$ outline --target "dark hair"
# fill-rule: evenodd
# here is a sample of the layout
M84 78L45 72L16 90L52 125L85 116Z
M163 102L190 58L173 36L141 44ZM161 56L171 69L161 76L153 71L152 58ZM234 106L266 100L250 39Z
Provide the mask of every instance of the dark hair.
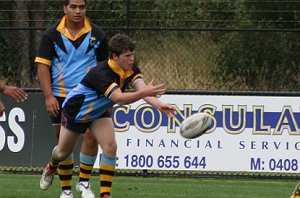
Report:
M64 2L64 6L68 6L70 2L70 0L65 0ZM83 1L86 3L86 0Z
M109 49L110 57L111 59L113 54L114 54L118 56L122 53L129 51L131 52L135 50L135 44L133 40L128 36L123 34L117 34L111 38L109 42Z

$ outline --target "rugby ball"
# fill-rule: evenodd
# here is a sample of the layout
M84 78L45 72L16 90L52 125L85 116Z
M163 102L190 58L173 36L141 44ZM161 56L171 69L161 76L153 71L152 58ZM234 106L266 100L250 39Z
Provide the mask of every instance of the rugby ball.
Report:
M206 113L196 113L184 119L180 126L180 133L182 137L189 139L193 139L199 137L205 133L209 128L213 121L213 120L212 116Z

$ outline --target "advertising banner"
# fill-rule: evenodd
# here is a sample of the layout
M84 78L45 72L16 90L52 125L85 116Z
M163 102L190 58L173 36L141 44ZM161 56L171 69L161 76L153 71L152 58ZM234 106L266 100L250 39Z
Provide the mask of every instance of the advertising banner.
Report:
M299 97L240 96L176 95L166 95L161 98L162 101L176 105L178 112L175 119L169 118L142 101L126 106L117 107L113 117L117 133L118 151L118 168L131 169L197 170L210 171L240 171L283 172L299 172L300 163L300 132ZM214 122L207 134L195 139L186 139L180 136L178 127L183 119L196 112L205 112L211 114L214 118Z
M160 98L163 102L174 104L177 109L176 118L169 118L142 100L131 105L119 106L114 106L113 118L118 146L117 159L118 169L169 170L231 171L264 172L279 172L298 173L300 168L300 112L300 97L258 96L185 95L165 95ZM0 166L44 166L49 159L50 153L56 143L49 116L46 111L42 93L30 93L27 102L17 103L6 97L1 98L7 107L5 113L0 119ZM183 119L197 112L206 112L213 116L214 120L208 132L202 136L194 139L186 139L180 136L179 126ZM98 167L98 159L94 167ZM78 148L73 153L79 153ZM79 140L77 147L81 144Z

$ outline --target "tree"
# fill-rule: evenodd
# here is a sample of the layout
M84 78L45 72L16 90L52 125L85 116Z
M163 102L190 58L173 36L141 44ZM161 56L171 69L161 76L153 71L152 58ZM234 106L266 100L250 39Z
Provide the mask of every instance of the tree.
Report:
M29 86L30 84L30 70L27 68L30 68L30 64L29 66L30 60L30 33L28 29L29 28L28 1L14 1L12 4L12 11L10 17L12 24L13 27L24 28L24 30L18 30L12 31L11 37L11 41L15 44L16 55L18 59L13 61L12 63L12 67L16 69L17 69L18 73L15 75L23 77L21 78L15 78L17 82L15 82L16 85L21 86ZM15 42L17 41L23 41L21 42Z
M225 82L230 82L233 86L243 84L246 89L255 90L298 90L300 85L299 80L300 76L299 63L300 40L299 33L271 31L258 31L238 32L225 33L224 36L217 42L218 50L214 60L218 68L216 74ZM242 15L235 17L240 20L239 28L246 29L275 29L298 28L296 23L289 23L292 21L297 21L298 16L292 12L282 12L300 6L300 3L293 2L287 3L277 2L257 1L249 2L245 1L240 8L244 11ZM242 23L242 21L248 21L248 23ZM230 89L231 87L226 87Z
M46 5L45 1L35 1L30 3L30 10L33 10L28 13L29 14L30 14L32 21L31 19L30 27L37 28L32 31L30 31L30 52L30 56L29 54L31 61L30 70L32 75L31 76L31 82L37 82L37 75L35 75L37 71L37 69L34 65L33 60L35 58L37 51L42 35L44 31L45 21L45 9Z
M10 33L11 39L11 43L14 44L15 50L15 54L17 58L12 63L11 67L15 69L16 73L14 74L16 75L14 84L19 86L26 87L32 86L32 82L36 77L36 70L34 66L33 61L40 38L43 30L31 30L31 28L39 27L43 27L43 25L45 2L43 1L21 1L17 0L12 3L12 11L10 15L11 26L17 29ZM21 76L23 78L18 78L17 76ZM15 42L20 41L22 42Z

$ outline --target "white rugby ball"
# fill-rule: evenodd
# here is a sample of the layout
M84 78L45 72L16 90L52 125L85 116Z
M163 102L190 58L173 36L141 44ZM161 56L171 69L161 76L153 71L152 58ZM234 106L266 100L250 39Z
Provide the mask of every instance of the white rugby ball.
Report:
M193 139L199 137L205 133L208 129L211 124L212 124L213 120L212 116L206 113L196 113L184 119L180 126L180 133L182 137L189 139Z

